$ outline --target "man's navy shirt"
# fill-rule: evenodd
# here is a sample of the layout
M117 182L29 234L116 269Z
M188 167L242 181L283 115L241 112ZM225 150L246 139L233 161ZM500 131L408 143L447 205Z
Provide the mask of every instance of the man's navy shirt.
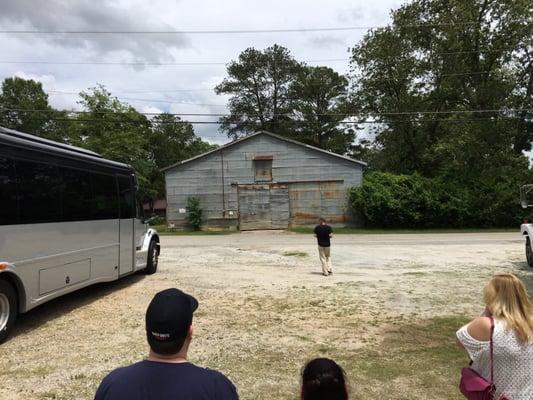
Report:
M207 400L238 400L238 395L236 389L229 379L219 372L199 367L189 363L167 363L144 360L129 366L116 369L104 378L95 395L95 400Z
M314 230L314 232L317 237L318 245L322 247L330 247L330 235L332 232L331 226L327 225L317 225Z

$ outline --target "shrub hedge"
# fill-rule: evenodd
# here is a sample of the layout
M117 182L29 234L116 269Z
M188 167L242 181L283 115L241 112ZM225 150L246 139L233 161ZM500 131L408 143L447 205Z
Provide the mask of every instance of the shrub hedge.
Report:
M439 178L426 178L417 174L409 175L399 175L381 172L372 172L365 175L362 187L350 188L350 201L353 211L362 221L365 226L388 228L457 228L488 227L516 227L521 223L524 213L519 204L519 185L515 182L480 180L468 182Z

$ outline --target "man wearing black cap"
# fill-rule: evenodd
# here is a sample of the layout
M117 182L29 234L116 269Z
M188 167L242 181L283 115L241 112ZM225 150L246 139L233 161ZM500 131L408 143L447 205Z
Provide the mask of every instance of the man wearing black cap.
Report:
M331 240L333 236L333 232L331 227L327 224L325 218L319 218L319 224L314 228L314 233L318 243L319 256L322 266L322 272L324 276L328 276L332 274L332 269L330 253Z
M187 361L187 354L192 335L192 324L193 312L198 308L198 301L193 297L177 289L168 289L156 294L149 305L146 314L146 327L147 339L150 346L149 356L144 360L132 365L114 370L103 379L95 395L95 400L144 400L185 399L203 400L218 399L231 400L239 398L235 387L224 375L216 371L195 366Z

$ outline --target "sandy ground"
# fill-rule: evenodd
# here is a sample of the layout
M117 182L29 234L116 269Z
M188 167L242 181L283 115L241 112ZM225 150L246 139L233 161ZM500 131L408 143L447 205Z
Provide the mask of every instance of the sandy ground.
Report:
M520 233L339 235L334 238L332 252L334 275L327 277L321 275L315 241L310 235L275 232L249 232L240 234L209 236L163 236L159 270L152 276L134 275L113 283L94 286L50 302L20 317L12 339L0 347L0 399L90 399L103 376L114 368L142 359L146 352L144 333L144 314L148 303L156 292L168 287L177 287L196 296L201 304L195 318L195 339L191 346L190 358L194 363L224 371L236 385L243 399L297 398L300 368L306 360L319 355L335 356L347 360L349 379L362 382L352 392L384 398L425 398L424 390L416 388L416 377L396 380L397 392L390 397L372 389L369 372L360 365L350 364L351 355L362 357L363 351L380 349L389 331L408 323L427 320L441 316L472 316L482 311L481 289L495 271L513 271L525 280L529 289L533 289L532 271L525 265ZM436 398L461 398L444 389Z

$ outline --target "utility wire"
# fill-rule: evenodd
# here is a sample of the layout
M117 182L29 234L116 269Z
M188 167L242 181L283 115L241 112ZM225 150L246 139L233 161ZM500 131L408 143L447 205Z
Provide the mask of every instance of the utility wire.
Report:
M117 34L122 35L126 34L137 35L158 35L162 34L169 35L202 35L225 34L244 34L267 33L294 33L344 31L377 29L390 27L388 25L380 26L357 26L335 27L320 27L298 28L262 29L223 30L137 30L71 30L64 30L12 29L6 29L0 30L0 34L67 34L82 35L86 34L97 35L108 35ZM433 23L415 24L395 25L395 28L423 28L476 25L479 21L461 21L450 23ZM523 22L530 23L530 19L514 19L505 22Z
M467 124L485 122L496 122L491 118L467 119L452 119L432 118L430 119L418 120L414 121L410 119L399 120L395 120L394 123L405 123L414 124L441 122L456 124ZM242 123L242 121L230 121L226 122L216 121L192 121L182 120L180 121L172 121L158 122L158 124L169 125L181 125L185 124L198 125L219 125L224 124L234 125ZM102 120L90 118L86 119L52 118L48 119L44 118L29 118L30 121L53 121L75 123L93 122L101 124ZM362 124L369 125L390 125L392 121L377 121L361 120L351 121L344 120L336 122L337 125L358 125ZM146 121L137 121L129 119L120 119L122 120L108 121L113 123L130 124L137 125L146 123ZM246 121L246 125L252 125L261 126L261 121ZM512 117L499 117L497 121L507 120L511 121L517 119ZM203 138L220 138L221 135L202 135ZM290 121L294 125L301 125L306 124L306 121Z
M109 61L50 61L28 60L0 60L0 64L28 64L51 65L77 65L118 66L199 66L220 65L224 66L235 61L232 60L224 62L220 61L211 62L207 61L179 62L143 62ZM430 56L463 54L482 53L486 52L489 53L510 50L516 50L515 46L510 48L486 49L462 51L439 52L435 53L430 51L428 55ZM307 63L336 62L343 62L350 61L350 58L327 58L325 59L314 59L302 60L302 62ZM264 65L261 63L257 63L257 65ZM421 54L423 55L427 52L423 52Z
M166 100L160 99L149 99L139 98L125 97L119 96L119 100L150 102L170 104L178 104L194 106L220 107L224 107L228 106L224 104L219 104L199 103L189 102L181 100L170 99ZM65 95L72 96L77 96L80 94L76 92L49 91L47 93L53 96L59 95L61 96Z
M51 65L86 65L109 66L200 66L219 65L224 66L231 62L172 62L164 63L142 62L121 62L77 61L25 61L1 60L0 64L28 64ZM329 59L303 60L303 62L315 63L324 62L340 62L349 61L349 58L333 58Z
M533 111L533 108L511 108L507 109L493 109L471 110L428 111L385 112L367 112L367 114L376 115L446 115L475 113L498 113L521 112L525 111L529 112ZM71 110L27 109L21 109L4 107L0 107L0 111L9 112L16 112L29 113L33 112L46 113L62 112L66 113L83 115L84 114L109 115L120 115L123 114L111 111L93 111ZM141 112L135 111L139 114L146 116L157 116L162 114L180 117L186 116L197 117L260 117L260 114L241 114L205 113L165 113ZM316 116L346 116L348 113L324 113L322 114L312 114ZM290 116L294 114L288 113L282 113L280 114L266 114L271 118L275 117Z
M178 92L201 91L212 91L215 89L175 89L177 90L151 91L118 91L118 93L169 93ZM473 72L454 73L446 74L435 74L441 77L468 76L473 75L477 75L488 74L494 71L475 71ZM148 101L167 103L174 103L172 102L183 104L195 104L185 102L169 100L149 99L144 99L121 97L125 100L139 101L143 101L150 102ZM75 95L79 95L79 93L74 92L60 91L56 90L52 90L48 93L56 94ZM198 103L194 105L217 106L225 106L221 105L207 104ZM310 83L307 85L314 86L320 86L322 83ZM342 91L344 92L339 92L339 94L349 94L349 91ZM393 79L389 79L386 81L394 81Z

